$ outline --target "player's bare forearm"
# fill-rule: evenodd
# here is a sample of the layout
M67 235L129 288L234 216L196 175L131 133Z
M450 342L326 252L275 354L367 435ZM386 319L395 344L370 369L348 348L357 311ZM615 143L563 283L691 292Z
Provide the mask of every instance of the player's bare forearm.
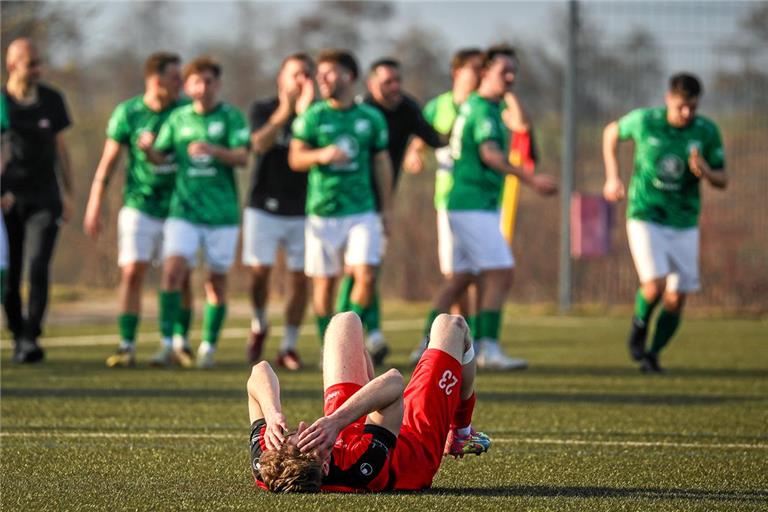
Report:
M268 418L282 413L280 398L280 393L279 380L268 362L262 361L253 367L247 383L247 388L249 399L249 413L251 422L255 421L261 418Z
M603 133L602 146L606 180L607 181L619 179L619 169L617 153L618 141L618 123L614 121L606 126Z
M166 159L166 153L158 150L152 147L144 149L148 161L155 165L160 165L164 163Z
M214 158L220 162L228 166L234 167L247 165L248 159L248 151L245 147L229 148L215 145L211 145L211 153Z
M513 175L518 177L524 183L528 183L527 174L522 169L511 165L507 158L501 150L496 142L489 141L480 145L480 157L484 164L500 174Z
M84 217L84 226L85 232L93 238L97 238L101 230L101 221L100 217L102 202L110 179L119 159L121 151L121 147L119 143L110 139L106 140L103 152L95 173L91 186L87 205Z
M391 369L370 381L349 398L344 404L328 417L340 424L342 429L361 417L386 408L402 398L405 387L403 377L397 369Z
M274 146L278 134L285 126L290 118L290 111L284 112L278 109L263 126L258 129L251 134L251 147L256 154L261 155L265 153Z
M391 160L387 151L379 151L374 158L374 168L380 199L380 205L383 211L391 211L393 188L393 173Z
M64 193L68 196L72 196L74 189L74 185L67 142L61 132L56 135L58 170L61 183Z
M307 172L311 167L319 162L321 154L323 148L317 149L312 148L302 141L292 140L289 146L289 153L288 158L289 166L293 171L300 172Z
M725 169L719 169L715 170L709 170L705 171L703 175L708 182L715 188L721 189L723 190L727 188L728 184L728 177Z

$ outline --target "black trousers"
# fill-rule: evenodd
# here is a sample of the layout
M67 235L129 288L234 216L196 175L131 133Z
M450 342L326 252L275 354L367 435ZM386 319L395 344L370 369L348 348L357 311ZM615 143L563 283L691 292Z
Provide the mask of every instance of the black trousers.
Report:
M9 329L17 341L22 338L35 340L42 334L42 324L47 307L49 292L49 269L59 229L59 220L61 213L61 204L48 207L17 201L10 211L4 214L4 218L8 235L9 259L6 294L4 304ZM29 281L29 293L26 319L24 315L20 290L25 263L28 263Z

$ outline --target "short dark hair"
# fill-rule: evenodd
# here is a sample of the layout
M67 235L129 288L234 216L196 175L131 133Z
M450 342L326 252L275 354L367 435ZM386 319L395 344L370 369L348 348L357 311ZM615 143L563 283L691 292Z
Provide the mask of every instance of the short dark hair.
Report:
M151 76L163 74L168 66L174 64L180 64L182 59L176 54L168 52L157 52L150 55L146 60L144 64L144 78L148 78Z
M310 55L306 53L302 52L298 52L289 55L283 59L280 65L280 70L282 70L288 62L296 60L302 62L306 65L312 70L314 69L314 62Z
M451 60L451 70L455 70L460 68L464 66L470 59L483 56L483 53L481 49L472 47L473 48L464 48L457 51L453 56Z
M194 74L198 74L207 71L211 72L215 78L221 78L222 70L220 63L210 56L199 56L191 61L184 67L183 76L185 80Z
M693 74L682 72L672 76L669 81L669 92L682 97L687 100L699 97L703 92L700 80Z
M351 73L354 81L359 77L359 68L356 60L352 53L346 50L338 49L328 49L321 51L317 57L317 64L328 62L339 65Z
M511 46L504 44L500 44L489 47L484 54L484 62L483 64L484 68L488 68L496 57L503 56L516 60L517 56L515 49Z
M401 63L397 60L390 57L384 57L376 60L372 63L369 68L369 74L373 74L379 67L390 67L400 71Z

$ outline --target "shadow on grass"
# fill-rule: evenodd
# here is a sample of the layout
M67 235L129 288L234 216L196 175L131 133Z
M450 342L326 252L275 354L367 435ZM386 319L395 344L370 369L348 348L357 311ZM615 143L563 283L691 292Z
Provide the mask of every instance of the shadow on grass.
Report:
M628 362L626 366L575 366L533 365L524 373L532 375L579 376L636 376L643 377L636 364ZM768 378L768 370L757 368L707 368L677 367L671 366L666 368L666 373L662 375L645 376L649 378L715 378L738 379Z
M593 393L567 393L545 392L477 392L478 399L485 402L528 403L582 403L593 404L664 405L718 405L728 403L734 403L767 400L763 397L734 395L728 396L670 394L647 395L619 393L615 394Z
M24 398L66 398L70 399L89 398L169 398L198 399L202 400L209 399L228 399L245 400L247 395L244 389L169 389L147 388L127 388L111 389L89 388L11 388L5 387L3 391L3 398L17 397ZM314 389L282 389L281 396L289 398L322 400L322 390Z
M564 486L524 485L505 487L469 487L447 488L433 488L423 491L413 492L413 494L425 494L441 496L461 496L465 495L480 496L550 497L585 498L640 498L656 500L679 500L752 501L760 502L768 499L768 491L756 490L732 491L716 491L693 489L665 488L620 488L596 486Z

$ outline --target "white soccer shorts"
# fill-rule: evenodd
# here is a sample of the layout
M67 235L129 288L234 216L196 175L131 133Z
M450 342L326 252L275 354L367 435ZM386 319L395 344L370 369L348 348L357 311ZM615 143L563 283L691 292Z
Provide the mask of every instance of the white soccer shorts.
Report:
M657 279L666 277L666 291L691 292L700 289L699 268L699 227L680 229L629 218L627 222L627 233L630 249L640 282L644 283Z
M118 216L118 265L122 266L137 262L149 262L161 255L163 236L164 219L159 219L148 215L134 208L124 206L120 210Z
M445 275L464 273L476 274L486 270L513 268L515 261L511 250L500 230L500 213L496 211L451 211L439 210L437 215L438 233L438 253L441 272Z
M383 230L380 216L373 212L336 217L308 216L306 226L306 248L305 273L312 277L328 277L340 275L344 265L354 266L359 265L380 265L383 246Z
M195 267L197 252L201 250L211 272L225 275L234 262L239 231L239 226L213 226L191 223L182 219L170 218L165 221L163 257L180 256L186 259L190 267Z
M272 266L275 261L278 248L281 244L286 254L287 268L292 271L300 271L304 270L305 250L305 217L275 215L256 208L246 208L244 212L242 259L244 264L250 266L258 265Z

